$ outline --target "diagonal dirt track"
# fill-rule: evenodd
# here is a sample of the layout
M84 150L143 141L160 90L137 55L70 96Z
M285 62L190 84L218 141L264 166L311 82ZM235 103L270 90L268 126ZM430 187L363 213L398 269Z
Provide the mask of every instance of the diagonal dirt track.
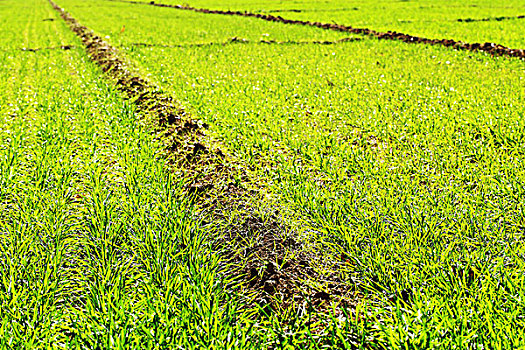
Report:
M199 168L202 164L211 165L212 170L188 187L188 193L195 196L211 215L212 224L222 223L224 227L216 248L222 251L229 262L225 266L225 273L238 275L248 294L255 295L253 305L267 313L271 310L285 309L299 305L312 305L321 311L330 309L329 301L334 301L344 309L355 305L356 293L348 288L336 272L322 275L313 267L320 264L322 256L306 248L304 244L293 239L293 235L278 214L274 213L263 217L250 201L255 195L235 185L233 174L220 150L213 151L205 146L204 124L191 119L172 97L164 93L137 73L126 63L117 50L80 23L52 0L48 0L74 33L81 39L91 60L100 66L107 75L115 81L118 89L128 96L142 113L155 116L156 126L167 146L169 157L184 160L184 165L191 170ZM216 187L218 182L224 184L221 194L210 199L206 192ZM323 266L334 272L340 263L322 261ZM233 222L227 222L232 212L241 213Z
M148 3L129 0L107 0L136 4L193 11L198 13L213 14L248 17L256 18L267 21L288 24L308 26L325 29L369 36L382 40L395 40L410 43L445 46L460 50L486 52L493 55L513 57L525 59L525 50L509 48L495 43L467 43L450 39L432 39L410 35L393 31L381 32L366 28L356 28L338 24L285 19L280 16L265 14L236 11L213 10L182 5L173 5L158 3L152 1Z

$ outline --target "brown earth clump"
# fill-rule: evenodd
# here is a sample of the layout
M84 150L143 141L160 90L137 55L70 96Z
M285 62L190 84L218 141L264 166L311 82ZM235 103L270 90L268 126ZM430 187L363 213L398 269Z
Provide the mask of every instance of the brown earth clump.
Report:
M237 221L226 228L226 234L223 239L227 241L228 253L230 263L241 265L241 277L248 292L252 291L255 295L253 302L265 315L277 310L295 309L299 307L305 307L312 308L318 311L329 310L333 302L337 305L336 309L342 313L342 309L354 307L359 295L342 280L337 271L341 262L321 260L322 256L317 252L296 239L293 231L282 223L282 219L275 214L268 215L267 219L255 214ZM318 267L322 265L325 269L329 268L330 273L320 273Z

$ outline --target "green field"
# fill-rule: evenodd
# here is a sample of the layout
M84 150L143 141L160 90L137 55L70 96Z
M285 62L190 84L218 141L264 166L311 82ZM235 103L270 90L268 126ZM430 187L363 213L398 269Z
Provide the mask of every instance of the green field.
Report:
M197 130L159 123L158 108L148 108L109 70L99 66L82 42L47 0L0 0L0 251L0 348L4 349L304 349L358 348L367 349L498 349L525 348L525 120L525 62L520 59L423 44L416 45L312 27L269 22L254 18L210 14L122 1L94 0L56 0L57 4L113 47L135 73L155 88L160 107L167 96L175 99L184 111L181 124L189 118L206 127ZM186 5L202 8L270 13L288 19L331 22L383 31L393 30L435 39L448 38L472 43L488 41L518 49L525 48L525 6L521 1L390 1L303 1L237 0L226 4L210 0L195 0ZM463 23L456 19L492 19Z
M441 1L429 0L406 1L400 0L380 0L376 1L364 0L355 1L337 0L307 0L283 1L269 0L235 1L227 2L212 0L197 0L181 2L177 0L164 0L156 2L176 5L182 3L197 7L227 10L240 10L278 15L284 18L335 23L373 29L380 31L396 31L418 36L440 39L452 39L469 42L493 42L517 49L525 49L525 40L522 34L525 26L525 3L519 0L445 0ZM148 4L151 0L137 0ZM458 23L458 19L467 21Z

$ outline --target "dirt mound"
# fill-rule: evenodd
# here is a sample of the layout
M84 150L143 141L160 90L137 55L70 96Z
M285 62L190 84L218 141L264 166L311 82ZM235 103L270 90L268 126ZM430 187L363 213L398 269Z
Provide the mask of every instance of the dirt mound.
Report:
M294 309L299 306L313 307L317 310L327 310L332 302L337 303L339 308L346 307L352 307L356 300L354 293L339 277L336 271L337 262L320 262L321 256L295 239L296 234L283 224L282 219L272 215L266 218L256 215L250 215L227 228L227 234L224 239L228 241L225 247L238 247L235 251L230 251L230 261L233 266L240 266L240 277L249 292L255 295L254 303L266 314L276 310ZM318 268L319 264L334 267L333 272L321 274Z

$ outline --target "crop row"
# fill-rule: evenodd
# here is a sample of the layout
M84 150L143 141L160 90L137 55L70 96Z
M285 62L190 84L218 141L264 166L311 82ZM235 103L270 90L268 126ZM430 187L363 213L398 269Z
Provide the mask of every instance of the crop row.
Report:
M457 41L476 43L492 42L505 46L517 49L523 49L525 45L522 34L524 22L518 15L525 15L525 8L521 2L516 0L480 0L436 2L428 0L404 1L381 0L377 1L353 1L350 5L346 2L341 0L327 2L319 1L296 1L292 3L287 3L271 1L230 1L226 4L215 0L195 0L190 2L191 6L216 10L228 10L266 14L277 11L286 19L340 24L357 28L369 28L379 32L397 31L414 36L441 39L451 39ZM160 0L153 3L180 5L181 1L171 0ZM498 17L509 17L502 22L476 20ZM463 22L458 22L457 19L470 19L475 21ZM148 4L150 0L137 0Z
M397 347L517 347L524 343L523 310L523 179L523 69L521 61L443 48L373 40L343 40L346 36L309 27L299 28L254 19L188 12L174 17L172 9L100 1L60 0L83 23L88 23L95 33L63 14L87 48L88 56L76 49L82 44L56 21L39 21L53 16L43 0L31 0L31 4L7 1L26 22L23 41L10 34L2 39L7 48L75 46L70 50L3 51L5 92L0 96L2 161L2 290L2 341L17 346L36 346L42 339L57 346L98 347L314 347L325 344ZM195 133L199 143L192 140L183 165L167 162L166 148L150 130L167 130L174 150L181 149L176 138L179 119L197 115L209 130L191 127L181 134ZM218 167L205 161L197 166L190 159L197 152L213 149L204 141L213 139L227 156L224 164L242 169L225 177L217 176ZM248 296L254 292L267 299L278 294L274 304L285 308L272 317L258 318ZM239 295L236 277L223 258L243 255L251 285ZM331 316L347 316L346 321L308 312L308 302L322 300L334 308ZM209 216L186 198L191 189L216 212ZM339 275L333 279L320 261L335 262ZM335 292L353 293L356 304L343 304ZM297 304L292 303L302 282L310 288ZM252 45L263 42L301 42L305 45ZM180 166L193 167L189 185ZM116 87L101 79L102 70L117 83ZM100 70L86 61L88 57L104 68ZM283 213L267 215L266 206ZM332 45L317 45L321 41L336 42ZM257 198L246 196L256 188ZM70 85L70 92L56 87Z
M181 120L180 114L185 115L182 110L174 108L172 99L154 90L142 77L132 74L118 54L117 50L104 41L87 28L83 26L55 3L50 1L53 6L76 34L81 38L91 58L118 83L118 88L126 94L137 106L137 111L147 114L153 114L162 127L167 123L175 127L162 132L162 139L171 138L171 144L168 149L172 158L181 166L202 172L204 160L207 167L219 161L224 163L222 151L209 152L198 140L204 136L200 125L190 120ZM256 302L268 312L273 303L269 299L279 296L281 300L280 307L300 302L309 297L316 299L330 299L330 294L313 289L305 291L296 287L302 279L311 278L316 274L309 267L309 257L305 254L298 254L292 259L285 256L285 248L298 250L301 244L282 236L283 228L275 221L266 222L258 217L247 217L230 232L227 240L239 241L248 232L253 235L259 232L261 243L251 249L256 251L258 259L245 259L244 274L255 293L260 295ZM227 165L215 164L207 174L199 174L200 180L196 179L197 183L191 184L189 194L202 192L213 188L217 191L218 184L229 180L230 174L226 171ZM232 211L236 201L242 200L246 208L246 196L242 188L227 184L226 192L234 191L237 198L229 198L224 191L219 193L223 201L229 200L224 210ZM234 274L239 273L232 267L230 273ZM278 267L273 267L278 260ZM202 183L204 177L206 183Z
M523 311L522 287L522 245L518 243L522 224L522 135L523 69L519 60L451 50L436 46L413 45L392 41L364 40L329 46L311 45L298 46L225 45L165 48L132 47L128 44L147 40L168 45L181 39L160 28L176 28L189 43L221 35L212 31L203 34L201 27L236 31L237 38L257 38L271 31L272 35L289 35L293 27L257 24L252 18L243 18L244 24L234 17L187 12L187 16L173 16L173 9L102 1L90 2L93 7L81 6L77 0L62 0L77 18L121 46L121 50L152 79L179 99L189 112L209 124L209 131L247 166L273 202L287 214L286 220L295 228L298 239L319 249L324 259L346 261L338 267L348 287L360 293L359 307L366 307L378 333L372 333L376 342L393 346L407 345L444 347L483 343L490 347L518 345L523 339L519 315ZM312 28L304 28L304 32L293 32L296 37L310 35ZM114 30L125 23L126 31L120 35Z
M126 101L126 95L102 76L102 72L81 49L20 51L7 48L72 45L81 48L83 43L72 34L63 21L41 21L57 14L45 0L3 1L0 7L6 28L0 42L6 50L0 52L0 210L0 347L41 349L56 348L145 348L229 346L243 347L258 331L241 328L248 311L238 311L239 304L227 284L231 277L220 276L220 253L212 249L214 228L206 227L187 195L186 184L174 173L168 172L163 157L164 147L153 134L145 113ZM242 338L231 339L230 334L239 334Z
M509 56L512 57L525 58L525 50L508 48L502 45L487 42L483 44L477 43L466 43L449 39L432 39L405 34L391 31L385 32L380 32L366 28L358 28L332 23L328 23L314 22L301 20L285 19L279 16L242 11L220 10L214 10L192 7L184 5L173 5L150 2L148 5L159 7L180 9L181 10L188 10L201 13L248 17L253 17L267 21L288 24L308 26L355 34L372 36L381 40L397 40L409 43L440 45L456 49L474 51L482 51L492 54ZM134 4L144 4L143 2L122 0L124 2Z

